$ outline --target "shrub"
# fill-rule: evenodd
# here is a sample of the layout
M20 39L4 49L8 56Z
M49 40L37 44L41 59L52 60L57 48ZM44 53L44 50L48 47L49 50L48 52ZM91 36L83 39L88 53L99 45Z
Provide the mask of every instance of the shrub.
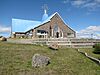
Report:
M100 43L98 44L96 44L93 46L94 50L93 52L97 54L100 54Z

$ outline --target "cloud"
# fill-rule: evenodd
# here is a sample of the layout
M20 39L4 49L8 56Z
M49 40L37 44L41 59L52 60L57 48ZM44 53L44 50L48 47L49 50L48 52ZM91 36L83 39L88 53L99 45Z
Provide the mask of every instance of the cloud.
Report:
M12 30L10 29L12 28L4 26L0 25L0 33L8 33Z
M99 8L100 8L100 0L64 0L63 3L65 4L69 3L73 6L77 8L87 8L89 12L90 11L94 11Z
M100 3L96 1L88 3L87 3L82 6L84 8L86 8L90 11L94 11L100 7Z
M61 2L65 4L68 3L69 1L70 0L65 0Z
M71 4L77 7L78 7L84 4L85 3L87 2L83 0L74 0L76 1L72 1Z
M95 2L90 2L92 3L87 3L82 6L85 7L92 8L93 5L95 8L97 3Z
M100 26L90 26L85 29L81 30L81 33L91 33L96 32L100 32Z
M79 31L77 31L77 37L84 38L91 38L91 37L95 38L99 38L100 40L100 26L90 26L86 28Z
M100 0L94 0L99 3L100 3Z

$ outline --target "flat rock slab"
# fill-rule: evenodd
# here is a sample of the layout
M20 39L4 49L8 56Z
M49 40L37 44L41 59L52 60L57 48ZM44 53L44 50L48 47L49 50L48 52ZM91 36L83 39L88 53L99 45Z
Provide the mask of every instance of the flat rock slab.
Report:
M32 67L44 67L50 63L50 58L39 54L34 54L34 56L32 58Z

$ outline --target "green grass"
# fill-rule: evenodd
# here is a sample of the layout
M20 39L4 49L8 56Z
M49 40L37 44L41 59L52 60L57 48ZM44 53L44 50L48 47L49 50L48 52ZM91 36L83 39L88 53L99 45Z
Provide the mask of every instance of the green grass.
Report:
M58 51L54 51L50 49L46 46L39 46L31 45L25 44L27 45L19 44L13 44L4 42L0 42L0 75L100 75L100 66L98 65L94 62L87 58L83 55L79 53L74 49L66 48L59 49ZM51 63L47 66L43 68L34 68L31 66L31 62L32 56L36 53L37 53L47 56L51 58Z
M99 58L100 60L100 54L97 54L93 53L94 49L92 48L84 48L80 49L80 50L87 53L89 53L87 54L96 58Z

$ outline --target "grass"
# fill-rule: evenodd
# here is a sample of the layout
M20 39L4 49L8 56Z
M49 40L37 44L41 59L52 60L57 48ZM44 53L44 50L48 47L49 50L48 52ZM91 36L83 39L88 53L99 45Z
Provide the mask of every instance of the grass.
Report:
M91 56L96 57L94 58L99 58L100 60L100 54L97 54L93 53L94 49L92 48L84 48L80 49L80 50L87 53Z
M19 44L13 44L5 42L0 42L0 75L100 75L100 66L96 64L94 64L96 63L87 58L83 55L79 53L74 49L66 48L59 49L58 51L54 51L50 49L46 46L39 46L31 45L25 44L27 45ZM36 53L37 53L47 56L51 58L51 64L50 64L47 66L43 68L34 68L31 66L31 62L32 56Z

